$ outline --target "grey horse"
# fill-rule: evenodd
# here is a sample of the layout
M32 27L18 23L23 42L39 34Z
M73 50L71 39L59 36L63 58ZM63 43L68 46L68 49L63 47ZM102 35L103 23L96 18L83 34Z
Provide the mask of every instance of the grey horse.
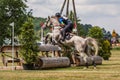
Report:
M94 55L97 55L98 53L98 46L97 41L93 38L89 37L85 38L83 38L79 36L72 34L72 36L69 40L65 39L65 41L61 43L64 45L70 46L73 47L73 45L75 49L81 57L83 57L84 62L86 63L86 67L88 68L87 56L88 57L92 55L90 53L86 51L86 47L89 45L93 45L95 49L95 51ZM61 36L60 33L60 29L62 28L58 25L60 25L57 19L53 16L51 17L49 17L46 21L45 25L48 26L50 26L51 23L53 25L53 29L52 33L48 33L45 40L49 39L48 38L52 40L50 41L55 41L53 42L58 43L58 45L62 45L60 44L59 44L59 40ZM94 66L96 69L96 65L94 62ZM74 64L75 63L75 59L73 59Z

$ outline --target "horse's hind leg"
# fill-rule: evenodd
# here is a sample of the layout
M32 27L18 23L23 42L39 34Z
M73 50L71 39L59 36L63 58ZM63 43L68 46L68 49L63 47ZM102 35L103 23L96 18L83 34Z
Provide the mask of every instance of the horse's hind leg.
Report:
M83 59L85 62L85 67L88 68L89 66L87 59L87 58L86 54L83 58Z
M82 56L85 63L85 68L84 69L88 68L89 66L87 59L89 57L84 53L83 52L80 54L81 58Z
M94 67L95 70L96 68L96 63L94 59L92 57L92 64Z
M96 64L94 60L93 63L94 69L96 69Z

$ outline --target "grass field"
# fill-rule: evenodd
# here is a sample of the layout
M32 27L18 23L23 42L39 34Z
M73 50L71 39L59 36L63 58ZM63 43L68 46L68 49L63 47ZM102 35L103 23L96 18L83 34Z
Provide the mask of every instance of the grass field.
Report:
M120 51L114 50L112 51L112 55L109 61L103 61L103 64L102 65L98 65L97 68L98 69L93 69L93 66L90 66L89 69L84 70L83 67L76 67L62 68L58 68L47 70L28 70L30 71L24 70L17 70L13 71L9 70L5 71L7 70L1 70L0 73L0 80L120 80Z

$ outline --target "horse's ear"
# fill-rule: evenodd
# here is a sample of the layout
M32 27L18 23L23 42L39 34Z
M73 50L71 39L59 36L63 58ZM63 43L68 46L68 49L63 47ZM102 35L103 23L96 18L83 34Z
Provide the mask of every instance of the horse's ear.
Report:
M50 16L48 16L48 19L50 19Z

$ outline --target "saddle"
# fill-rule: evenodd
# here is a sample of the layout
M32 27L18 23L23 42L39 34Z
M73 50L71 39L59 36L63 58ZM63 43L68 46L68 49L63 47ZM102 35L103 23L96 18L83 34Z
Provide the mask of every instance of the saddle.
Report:
M66 34L65 40L69 40L76 34L70 33L66 33ZM59 43L63 45L64 40L63 42L62 38L64 37L61 37L58 41Z
M75 35L73 34L68 32L67 34L66 32L66 36L65 40L69 40Z

